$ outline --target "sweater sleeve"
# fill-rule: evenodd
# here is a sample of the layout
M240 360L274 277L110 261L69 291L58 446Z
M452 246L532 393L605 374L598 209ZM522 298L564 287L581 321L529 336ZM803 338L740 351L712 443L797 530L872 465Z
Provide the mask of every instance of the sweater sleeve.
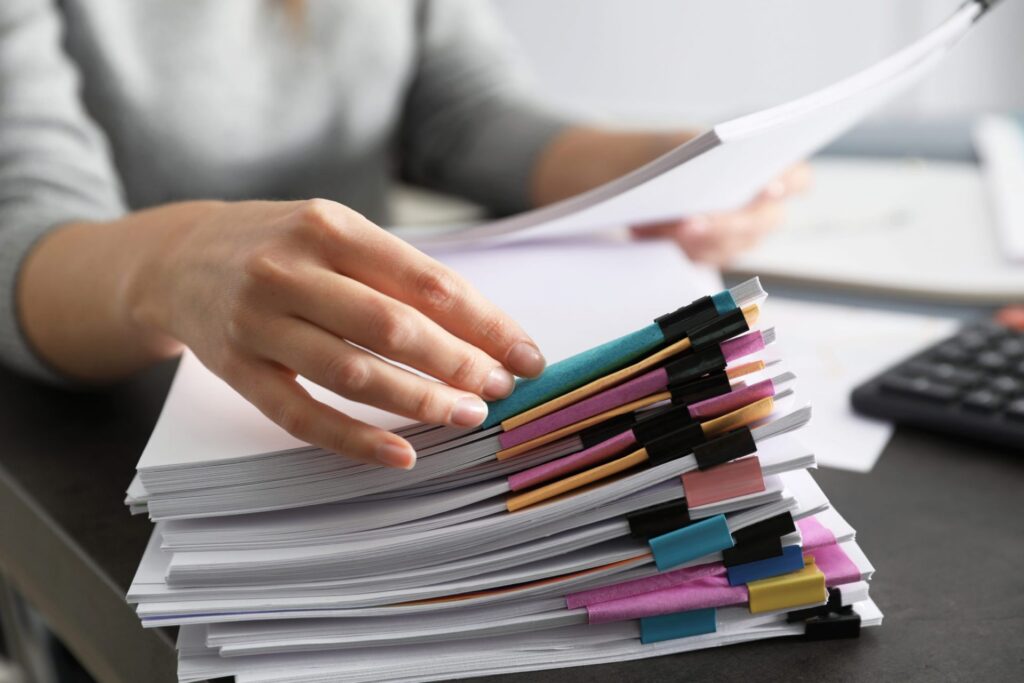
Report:
M418 25L419 55L417 71L410 89L403 118L399 149L402 175L411 182L472 199L501 214L530 209L530 177L539 152L569 121L540 105L531 93L525 72L514 47L485 2L478 0L421 0Z
M86 113L79 96L79 76L63 49L61 16L50 0L4 0L0 5L0 362L35 377L53 381L60 379L33 352L20 325L17 304L17 285L20 268L30 249L50 230L67 222L105 220L118 216L124 211L119 184L103 134Z

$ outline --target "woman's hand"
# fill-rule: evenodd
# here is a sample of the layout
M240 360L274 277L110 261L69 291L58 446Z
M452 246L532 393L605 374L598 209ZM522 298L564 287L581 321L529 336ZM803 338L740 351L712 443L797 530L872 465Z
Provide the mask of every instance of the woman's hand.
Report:
M541 206L573 196L619 177L666 153L697 135L696 130L671 133L615 131L584 127L569 127L553 139L542 152L533 174L531 195L535 204ZM750 247L782 221L783 198L807 188L810 180L809 167L800 163L769 184L758 198L741 210L634 227L633 234L640 238L670 238L677 242L692 259L721 265L730 261L741 251Z
M741 252L755 246L765 235L781 225L784 213L784 199L807 188L810 183L810 170L805 163L793 167L768 185L762 193L744 208L730 212L696 216L684 219L634 227L633 234L639 238L671 238L694 260L725 266Z
M421 421L471 427L486 418L485 399L501 398L512 392L515 374L532 377L542 371L545 361L530 338L507 316L452 271L342 205L322 199L298 202L191 203L144 211L111 224L68 226L47 239L28 264L28 270L58 272L61 247L73 270L83 270L68 252L122 239L108 268L117 268L124 251L132 255L117 301L136 339L158 355L167 355L179 342L189 346L206 365L280 426L299 439L364 461L408 469L416 461L412 447L399 436L355 420L314 399L295 381L298 374L343 396ZM407 365L441 381L436 382L403 369L381 358ZM27 296L40 296L29 281Z

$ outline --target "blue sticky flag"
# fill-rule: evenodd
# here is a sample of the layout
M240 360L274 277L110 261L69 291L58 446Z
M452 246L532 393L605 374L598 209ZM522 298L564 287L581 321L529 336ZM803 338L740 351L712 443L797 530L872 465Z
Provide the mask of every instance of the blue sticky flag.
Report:
M804 565L803 554L800 546L792 545L783 548L783 554L779 556L737 565L728 568L727 572L730 585L734 586L748 583L757 580L785 574L802 569Z

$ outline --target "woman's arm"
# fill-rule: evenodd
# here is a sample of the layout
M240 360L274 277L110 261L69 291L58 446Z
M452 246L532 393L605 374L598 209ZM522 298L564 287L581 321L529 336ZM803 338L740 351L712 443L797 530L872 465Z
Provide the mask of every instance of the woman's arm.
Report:
M487 409L479 397L498 398L511 392L514 373L530 377L542 371L544 359L521 329L450 270L384 232L357 213L332 202L196 202L171 205L125 215L120 189L101 130L87 116L78 97L78 75L60 45L60 15L50 0L6 0L0 4L0 264L0 361L41 378L104 381L124 375L188 346L209 367L273 420L302 440L367 461L407 468L416 456L404 439L354 420L312 399L295 380L299 374L344 396L423 421L471 426L483 420ZM443 381L429 380L382 360L381 355Z
M39 359L23 335L16 298L17 282L26 255L53 227L72 222L110 220L124 213L120 187L101 131L85 112L78 95L78 74L60 46L60 17L54 3L44 0L10 0L0 3L0 191L0 361L24 373L55 382L59 377Z
M543 370L544 359L528 336L509 318L452 271L338 203L323 200L297 202L184 203L138 212L110 222L69 224L49 234L34 248L22 269L17 295L26 334L34 347L53 367L83 379L102 380L123 375L187 346L212 370L273 420L299 439L366 461L411 468L416 456L405 439L353 419L313 399L295 380L299 374L343 396L424 422L473 427L486 418L486 405L477 397L502 398L513 390L513 373L531 377ZM429 380L393 365L373 354L413 367L442 382Z

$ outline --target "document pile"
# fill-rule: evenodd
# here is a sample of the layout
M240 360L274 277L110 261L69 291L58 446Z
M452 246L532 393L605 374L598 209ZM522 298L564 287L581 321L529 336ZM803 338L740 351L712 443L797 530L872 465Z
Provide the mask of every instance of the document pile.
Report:
M420 460L410 472L362 464L310 447L216 458L193 439L198 453L153 456L167 430L158 426L128 498L159 521L128 596L146 626L179 625L179 677L183 682L232 675L238 682L428 680L625 660L779 636L848 637L882 620L867 591L872 567L854 540L854 529L836 512L807 472L816 459L799 435L811 414L794 393L797 383L774 352L776 330L756 326L765 295L756 279L699 299L619 338L553 364L538 379L522 381L510 398L492 403L487 422L473 430L415 424L397 429L416 447ZM164 415L186 405L175 386ZM197 366L187 357L177 380Z
M550 358L564 358L491 407L486 425L474 431L407 423L307 384L314 397L366 422L402 433L419 453L416 467L407 473L361 464L298 442L267 420L187 353L128 493L127 504L158 522L128 596L146 627L179 625L179 678L184 682L232 675L240 683L441 679L618 661L780 636L849 637L883 618L867 593L872 567L854 540L854 533L807 473L816 458L799 436L811 413L795 396L796 379L777 358L774 329L757 326L763 293L756 279L675 309L699 275L665 246L578 239L583 233L743 205L784 168L815 151L928 73L988 9L991 2L967 2L937 28L887 59L804 98L721 124L636 171L575 198L481 226L406 236L447 262L528 329ZM459 253L468 244L503 247ZM656 316L658 320L623 336L624 331ZM614 340L582 352L601 338Z

